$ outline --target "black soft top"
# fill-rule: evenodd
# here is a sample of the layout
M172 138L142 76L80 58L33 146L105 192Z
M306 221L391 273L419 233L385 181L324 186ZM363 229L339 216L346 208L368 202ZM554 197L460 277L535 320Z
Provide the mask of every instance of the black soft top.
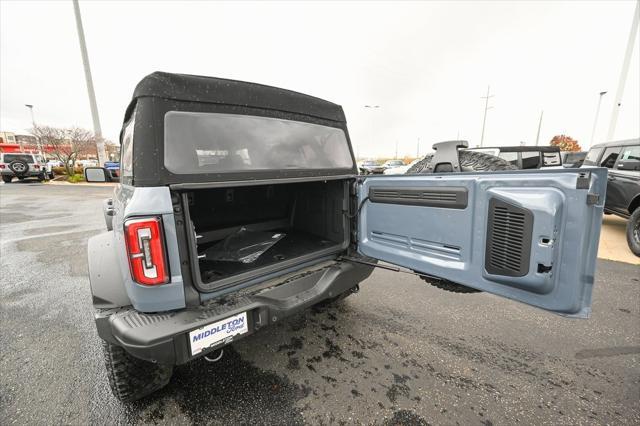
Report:
M131 106L135 104L137 99L145 97L155 97L180 101L230 105L266 109L299 114L337 122L345 122L345 116L341 106L328 101L300 93L271 86L241 81L220 78L161 72L154 72L141 80L135 89Z

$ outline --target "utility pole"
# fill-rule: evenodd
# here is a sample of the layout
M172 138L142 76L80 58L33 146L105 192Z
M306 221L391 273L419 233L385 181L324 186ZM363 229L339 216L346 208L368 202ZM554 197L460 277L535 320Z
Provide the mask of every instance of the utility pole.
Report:
M480 146L482 148L483 144L485 129L487 113L488 109L490 109L493 107L489 107L488 104L489 98L493 97L493 95L490 95L490 86L488 86L487 93L486 97L481 97L481 99L485 99L485 104L483 121L481 137Z
M536 139L536 146L538 146L539 142L540 133L541 129L541 127L543 116L543 110L542 110L540 115L539 122Z
M78 0L73 0L74 11L82 59L84 67L85 78L87 87L93 124L98 156L98 161L100 165L103 165L107 158L105 150L105 145L102 139L102 135L97 105L91 72L89 60L84 33L81 15Z
M418 137L417 140L417 149L416 158L419 158L420 156L420 137Z
M599 119L599 113L603 96L607 93L607 91L603 91L599 93L599 100L598 100L596 112L593 125L590 143L590 146L593 146L594 142L595 135L597 127L598 117Z
M636 36L638 32L638 26L640 18L640 0L636 0L636 5L633 18L622 67L617 88L610 122L606 142L608 142L614 139L618 116L621 105L628 72Z
M396 140L395 145L395 155L394 159L397 159L398 157L398 140Z
M36 125L34 117L33 106L32 104L31 104L25 104L25 108L26 106L30 111L31 119L32 123L32 127L35 131ZM38 148L39 154L42 155L42 151L41 142L39 138L37 136L33 135L36 139L36 144ZM21 148L22 150L22 146L21 144Z

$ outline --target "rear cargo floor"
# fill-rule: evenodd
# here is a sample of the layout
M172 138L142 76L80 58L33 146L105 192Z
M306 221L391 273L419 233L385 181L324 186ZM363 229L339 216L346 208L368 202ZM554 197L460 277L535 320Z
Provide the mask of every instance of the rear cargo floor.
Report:
M288 230L273 230L282 232L287 235L279 241L265 252L255 261L251 263L246 263L226 261L213 261L205 259L201 259L199 263L202 282L207 283L259 268L272 265L282 261L291 259L339 245L338 243L307 233L290 229ZM203 250L207 247L203 245Z

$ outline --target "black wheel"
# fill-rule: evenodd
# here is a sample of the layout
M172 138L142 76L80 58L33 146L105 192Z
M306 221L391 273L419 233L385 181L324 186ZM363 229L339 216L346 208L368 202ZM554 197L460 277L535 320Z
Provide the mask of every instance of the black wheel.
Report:
M171 378L174 366L158 364L138 359L130 355L121 347L103 341L103 349L107 374L110 386L115 397L123 402L129 402L137 400L162 388L168 384Z
M462 172L479 171L518 170L517 168L507 161L495 156L479 152L463 150L458 152ZM447 291L458 293L476 293L481 291L456 283L443 279L441 280L431 279L424 277L420 277L426 282L434 286ZM409 168L405 174L410 174L427 173L426 168L433 156L429 155Z
M635 255L640 257L640 207L637 207L631 215L628 221L626 229L626 234L628 245L631 250Z
M47 176L45 172L43 172L37 176L38 181L41 182L45 180L47 180Z
M49 173L49 179L52 180L55 178L55 175L53 171L52 171L50 172Z
M6 183L11 183L12 179L12 176L3 175L2 178L3 182Z

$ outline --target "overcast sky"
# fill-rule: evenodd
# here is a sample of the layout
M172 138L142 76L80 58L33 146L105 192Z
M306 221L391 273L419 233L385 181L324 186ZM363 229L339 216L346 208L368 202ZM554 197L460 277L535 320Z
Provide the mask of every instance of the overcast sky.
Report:
M343 105L348 119L351 137L361 156L393 156L397 141L400 155L415 155L419 137L423 154L436 142L458 138L469 140L472 145L479 144L486 89L490 84L492 94L485 135L485 145L534 143L540 114L544 110L540 143L548 144L553 135L563 133L576 138L585 149L589 146L599 92L605 91L595 142L605 138L635 4L631 1L440 2L268 3L80 1L103 132L108 139L117 140L123 115L137 81L155 70L233 78L282 87L324 98ZM26 103L33 104L37 124L92 127L71 1L0 1L0 17L0 130L20 132L31 125ZM640 136L640 44L637 39L615 139ZM379 109L366 109L363 105L380 105Z

